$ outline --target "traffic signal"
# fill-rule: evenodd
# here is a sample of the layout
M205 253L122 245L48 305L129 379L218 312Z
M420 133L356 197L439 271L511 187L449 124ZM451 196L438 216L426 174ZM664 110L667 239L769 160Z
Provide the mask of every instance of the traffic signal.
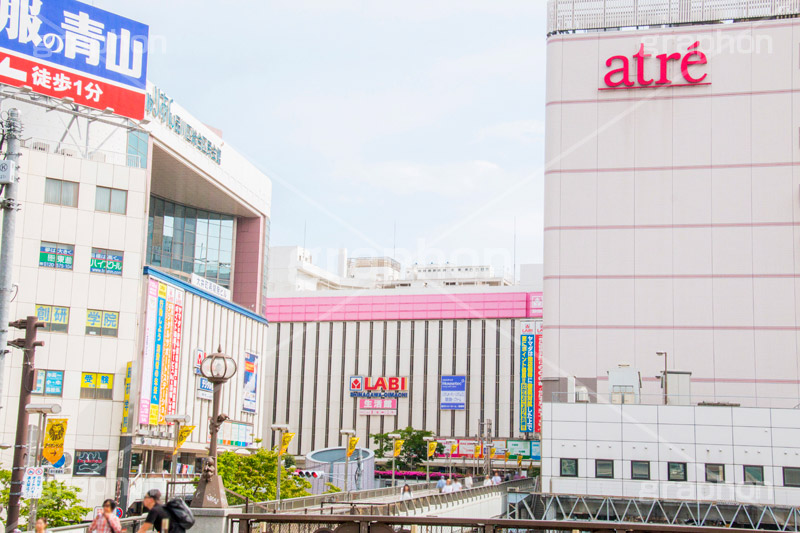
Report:
M299 470L299 469L295 471L294 475L301 477L317 479L324 477L324 473L320 471L306 470Z

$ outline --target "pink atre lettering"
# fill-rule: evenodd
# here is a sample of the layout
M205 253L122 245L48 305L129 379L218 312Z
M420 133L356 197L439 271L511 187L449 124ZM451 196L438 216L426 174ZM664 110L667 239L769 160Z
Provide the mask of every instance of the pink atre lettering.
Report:
M622 89L653 88L669 86L679 86L710 85L705 81L708 74L701 71L701 67L708 64L707 56L701 51L697 50L699 46L699 40L686 49L686 53L659 54L655 58L658 62L660 76L656 79L646 77L645 68L653 54L645 54L644 43L640 44L638 51L630 57L621 55L612 56L605 61L605 65L609 68L604 77L604 86L599 90ZM672 81L669 76L668 68L671 61L679 65L682 80Z

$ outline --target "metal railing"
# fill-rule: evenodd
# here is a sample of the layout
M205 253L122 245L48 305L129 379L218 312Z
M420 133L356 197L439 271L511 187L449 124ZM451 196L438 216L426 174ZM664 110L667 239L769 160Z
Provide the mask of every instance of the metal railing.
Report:
M119 533L136 533L144 522L145 516L139 516L137 517L121 519L122 531ZM82 533L87 532L92 523L87 522L86 523L73 525L50 528L47 529L48 533L57 533L61 532L78 533Z
M669 394L669 405L696 406L778 408L785 408L789 409L798 408L798 397L746 396L734 396L689 394L685 395ZM548 400L552 403L557 403L637 405L664 405L664 393L634 395L632 392L615 392L599 393L580 391L574 393L560 392L552 392Z
M773 18L799 15L800 11L800 0L548 0L548 34L586 30L633 28L645 26L664 26L720 22L722 21Z
M31 137L21 141L21 146L35 152L41 152L60 155L67 157L73 157L121 166L125 166L137 168L141 168L141 160L139 155L111 151L98 149L57 141L40 139Z

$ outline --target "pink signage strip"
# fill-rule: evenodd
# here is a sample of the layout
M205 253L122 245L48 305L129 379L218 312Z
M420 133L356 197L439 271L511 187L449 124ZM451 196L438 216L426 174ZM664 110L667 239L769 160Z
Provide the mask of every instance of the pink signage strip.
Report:
M266 318L271 322L391 320L514 318L542 318L542 293L514 292L510 293L442 294L303 297L266 298Z

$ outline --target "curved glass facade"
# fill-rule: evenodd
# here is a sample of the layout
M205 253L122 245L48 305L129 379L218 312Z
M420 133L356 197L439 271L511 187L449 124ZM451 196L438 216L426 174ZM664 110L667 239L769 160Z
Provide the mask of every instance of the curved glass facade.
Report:
M235 221L233 216L195 208L151 196L148 222L147 263L186 278L194 273L227 288L231 286L231 278Z

